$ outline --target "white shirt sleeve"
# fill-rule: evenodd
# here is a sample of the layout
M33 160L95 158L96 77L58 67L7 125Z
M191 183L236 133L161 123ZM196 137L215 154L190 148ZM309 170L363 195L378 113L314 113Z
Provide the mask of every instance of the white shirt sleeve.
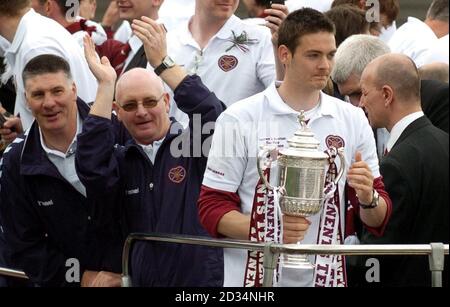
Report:
M241 128L237 119L223 112L216 122L215 130L209 154L207 166L204 177L203 184L208 187L229 192L236 192L242 181L247 163L247 152L245 138L242 132L244 132Z
M266 89L275 79L276 77L275 59L273 45L271 39L270 31L267 31L268 35L264 35L260 42L261 46L261 55L257 63L257 76L259 80L263 83Z
M428 64L436 62L440 62L444 63L449 64L449 35L446 35L435 42L425 54L424 57L424 63L422 64Z

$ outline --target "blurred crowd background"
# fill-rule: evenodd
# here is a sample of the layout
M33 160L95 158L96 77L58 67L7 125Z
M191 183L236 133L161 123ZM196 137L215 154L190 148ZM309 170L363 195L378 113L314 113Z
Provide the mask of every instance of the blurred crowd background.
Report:
M425 17L428 8L433 0L399 0L400 4L400 12L399 17L397 20L397 26L402 25L406 20L408 16L413 16L423 20ZM111 0L97 0L98 7L95 20L100 22L108 4ZM241 0L239 7L237 11L237 15L244 18L248 16L247 12L244 5Z

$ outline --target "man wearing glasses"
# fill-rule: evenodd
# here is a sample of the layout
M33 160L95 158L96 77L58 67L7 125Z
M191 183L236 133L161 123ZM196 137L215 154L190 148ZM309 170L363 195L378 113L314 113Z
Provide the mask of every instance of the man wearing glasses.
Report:
M115 195L115 203L103 203L103 210L107 207L112 212L121 212L124 233L148 232L209 236L200 224L196 205L207 160L206 156L209 146L202 146L204 141L212 135L213 125L207 130L205 125L215 121L224 108L221 102L201 82L199 76L188 76L180 66L161 60L166 58L164 29L149 18L143 17L144 22L135 21L133 27L144 44L149 63L156 68L155 72L140 68L132 69L121 76L116 85L116 102L113 107L114 86L116 78L115 70L104 59L100 62L94 53L93 46L87 38L85 48L89 65L100 85L95 102L79 136L76 163L79 176L90 196ZM142 242L138 242L134 246L131 258L132 285L140 286L223 286L223 269L222 250L210 247ZM174 90L174 98L180 108L189 115L189 128L184 130L177 122L169 117L169 95L165 92L162 80ZM118 116L133 138L123 146L115 146L111 112L112 107L116 110ZM196 127L203 127L202 131L196 131Z

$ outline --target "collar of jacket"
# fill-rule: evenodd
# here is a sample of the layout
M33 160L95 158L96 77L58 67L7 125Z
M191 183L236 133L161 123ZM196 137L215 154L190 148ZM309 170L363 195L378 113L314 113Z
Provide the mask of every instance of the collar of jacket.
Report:
M432 125L431 121L425 116L421 116L421 117L412 122L411 124L407 126L400 136L399 138L393 146L391 150L391 152L393 148L399 144L417 130L429 125Z
M179 136L187 131L186 129L183 129L182 125L172 117L170 119L171 121L171 125L170 125L168 133L166 135L164 140L159 148L161 149L162 147L166 146L166 144L171 142L172 140L178 136ZM133 138L131 138L126 142L125 147L125 155L128 151L133 150L137 150L141 153L145 155L140 145L137 144Z
M34 121L26 136L21 156L20 169L20 175L46 175L58 178L64 180L52 162L48 158L41 145L37 121ZM77 109L79 115L83 122L88 115L90 108L84 101L77 97Z

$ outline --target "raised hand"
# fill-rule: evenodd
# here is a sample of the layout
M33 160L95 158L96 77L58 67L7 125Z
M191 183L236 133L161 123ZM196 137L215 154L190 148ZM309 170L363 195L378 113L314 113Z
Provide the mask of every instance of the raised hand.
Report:
M164 25L156 23L155 21L147 17L143 16L140 20L134 19L132 25L133 33L141 40L144 46L145 51L146 55L148 61L154 68L161 64L163 60L167 55L166 32Z
M267 21L266 25L270 30L272 34L272 43L275 45L279 44L278 43L278 30L281 24L286 18L289 13L288 9L286 5L278 4L272 4L272 6L270 9L266 9L265 8L264 13L268 15L265 19Z
M95 50L95 46L92 40L88 34L83 38L84 48L84 54L90 69L96 78L99 84L114 84L117 78L116 72L106 57L102 57L100 61L98 55Z

